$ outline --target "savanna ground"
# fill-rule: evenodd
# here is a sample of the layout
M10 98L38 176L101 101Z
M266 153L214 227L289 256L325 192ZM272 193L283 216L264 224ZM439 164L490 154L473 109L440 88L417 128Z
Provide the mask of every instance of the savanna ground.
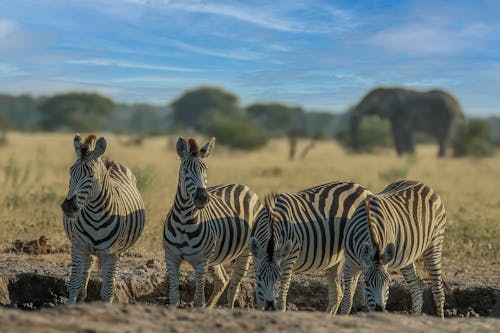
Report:
M224 183L246 183L261 197L271 192L295 191L314 185L337 180L350 180L362 184L374 192L380 191L389 183L402 178L420 180L430 185L441 195L447 209L448 221L443 254L443 263L445 279L487 284L498 290L500 283L500 198L497 181L500 177L500 155L485 159L467 158L436 158L436 145L418 146L415 156L400 158L391 150L383 150L375 154L352 155L347 153L334 141L318 142L305 159L288 160L288 146L285 140L273 140L262 150L251 152L235 151L216 145L214 154L207 161L209 169L209 186ZM32 263L34 267L65 265L65 275L70 260L67 248L69 244L62 228L60 204L67 193L69 168L75 158L72 134L31 134L9 133L9 145L0 148L0 183L2 187L0 194L0 253L0 265L28 265ZM140 240L128 253L133 266L153 260L163 263L162 237L163 221L173 200L177 184L179 160L175 152L175 137L157 137L145 139L143 146L126 146L114 134L106 134L107 148L106 157L124 162L135 172L148 214L147 224ZM45 234L50 245L63 250L63 254L36 256L7 253L16 239L27 240L36 239ZM299 142L299 154L308 142Z

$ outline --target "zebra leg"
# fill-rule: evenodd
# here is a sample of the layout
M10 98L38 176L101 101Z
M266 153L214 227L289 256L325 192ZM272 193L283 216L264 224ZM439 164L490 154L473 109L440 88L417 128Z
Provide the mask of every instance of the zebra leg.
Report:
M205 285L205 278L207 273L208 267L207 263L208 262L204 261L200 263L198 263L195 267L195 298L194 302L196 307L204 307L205 303L205 293L204 289Z
M172 258L166 257L167 274L169 282L169 303L171 307L177 307L179 304L179 274L180 266L181 262L176 260Z
M286 302L289 289L291 281L291 278L293 270L292 269L295 263L295 261L288 261L282 263L282 275L280 283L281 285L280 291L280 295L278 299L277 308L278 311L286 311Z
M342 286L342 282L343 262L341 262L327 270L328 285L329 295L329 303L327 311L331 316L336 314L342 298L343 294Z
M117 263L119 258L118 255L102 255L100 259L102 267L102 278L101 295L101 299L105 302L112 303L115 295L115 289L116 269Z
M85 279L86 281L85 271L88 271L92 261L90 253L87 249L82 249L72 245L71 253L72 261L71 273L68 288L69 297L68 304L74 304L78 302L82 302L85 297L81 298L80 295L86 294L86 290L82 290L86 288Z
M241 281L246 275L248 271L249 267L250 260L251 258L249 249L247 247L242 253L235 261L234 270L231 277L229 284L227 293L227 297L228 307L232 309L234 306L235 301L238 296Z
M213 291L207 303L207 307L212 308L214 307L225 289L229 281L227 275L223 266L221 265L214 266L209 266L208 271L213 278L214 284Z
M411 295L412 301L412 314L422 314L423 299L423 295L424 285L422 281L418 276L417 272L416 272L414 263L413 263L401 269L401 271L405 280L408 284L410 288Z
M424 260L430 276L431 280L431 287L434 300L436 305L438 317L444 318L444 306L445 296L443 288L443 284L441 268L442 240L442 237L440 240L429 247L424 253Z
M91 267L93 262L93 258L91 256L88 261L83 265L81 275L82 280L84 283L77 298L77 303L83 303L87 296L87 289L90 276Z
M356 292L357 283L361 272L359 268L355 270L349 267L346 267L344 273L343 285L344 289L344 294L342 299L341 306L340 314L344 315L348 315L350 313L352 306L355 290Z

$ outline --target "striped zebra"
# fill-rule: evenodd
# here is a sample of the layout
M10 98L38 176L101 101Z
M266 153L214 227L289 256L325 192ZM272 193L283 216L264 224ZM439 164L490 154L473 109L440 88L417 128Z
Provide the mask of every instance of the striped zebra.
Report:
M98 139L93 135L88 136L82 144L81 137L77 134L74 138L74 143L77 159L70 169L70 178L68 194L62 205L64 229L71 243L72 266L69 284L69 303L83 302L87 294L87 287L92 261L92 255L98 257L101 264L103 280L101 291L101 296L104 301L112 302L114 297L114 286L117 262L121 254L135 243L141 234L145 223L145 212L144 205L136 185L136 180L129 168L119 162L103 160L102 156L106 148L106 140L102 137Z
M250 248L252 252L257 284L256 293L258 308L263 309L277 309L282 311L286 310L286 300L291 278L292 272L314 272L326 270L329 284L329 301L328 312L335 315L342 296L341 279L343 259L343 231L348 221L358 204L363 201L370 192L360 185L350 182L333 182L292 193L273 194L265 199L265 207L258 215L252 231L250 242Z
M228 306L232 308L238 293L241 280L247 274L250 258L248 241L255 216L261 207L259 199L247 186L233 184L216 186L207 188L207 167L204 160L212 153L215 143L215 137L200 149L194 139L186 140L182 137L177 140L176 149L181 161L179 172L178 186L173 205L169 212L164 225L164 247L170 287L169 294L171 307L179 304L179 271L181 262L185 260L191 264L195 270L195 306L205 306L204 284L207 271L214 278L214 290L207 303L207 307L214 307L224 290L228 286L227 300ZM233 275L230 280L223 265L235 260Z
M437 307L437 315L443 317L444 294L441 267L441 255L446 219L444 206L438 194L425 184L415 181L400 181L391 184L378 194L368 198L358 206L346 229L344 250L346 258L344 274L344 296L341 306L341 314L349 314L359 275L364 272L364 299L371 310L383 311L389 294L390 271L400 270L410 287L413 313L421 314L423 302L423 283L416 273L415 266L416 259L422 256L430 275L433 297Z

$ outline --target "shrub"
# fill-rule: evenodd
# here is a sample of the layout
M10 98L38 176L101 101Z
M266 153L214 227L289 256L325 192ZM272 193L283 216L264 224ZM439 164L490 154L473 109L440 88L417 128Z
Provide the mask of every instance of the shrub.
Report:
M207 124L205 132L210 136L215 136L218 142L233 148L248 150L260 148L266 144L269 138L265 130L260 127L252 120L243 115L237 116L230 116L218 113L215 113Z
M492 156L495 152L494 142L490 127L485 120L477 118L473 118L459 126L452 141L453 153L454 157L468 156L483 157Z
M357 145L354 145L351 139L351 133L349 128L345 128L337 133L336 138L343 147L350 151L358 153L371 153L376 151L381 148L393 147L393 142L390 127L390 123L377 117L369 117L361 121L358 131Z

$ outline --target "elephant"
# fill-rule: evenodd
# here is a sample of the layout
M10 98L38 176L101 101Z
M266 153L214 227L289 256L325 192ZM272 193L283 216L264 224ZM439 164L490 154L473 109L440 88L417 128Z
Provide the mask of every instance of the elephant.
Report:
M463 111L459 103L450 93L437 89L426 91L418 91L400 87L378 87L367 93L355 107L350 110L351 120L351 140L356 146L358 129L362 117L370 115L376 115L390 120L392 134L398 155L414 152L413 131L418 130L429 133L436 138L439 145L438 156L443 158L446 154L446 150L454 130L464 118Z

